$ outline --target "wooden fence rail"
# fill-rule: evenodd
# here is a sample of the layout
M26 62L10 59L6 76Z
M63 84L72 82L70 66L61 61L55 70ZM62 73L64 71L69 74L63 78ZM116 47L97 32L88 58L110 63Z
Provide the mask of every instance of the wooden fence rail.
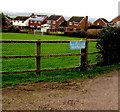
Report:
M86 70L86 67L90 65L87 64L87 55L101 53L99 52L94 52L88 53L87 48L88 50L88 42L97 42L100 40L88 40L86 41L86 45L85 49L81 49L81 54L53 54L45 55L41 55L41 43L70 43L70 41L43 41L39 40L35 41L23 41L19 40L21 41L15 40L0 40L0 43L36 43L36 55L31 55L15 56L0 56L0 58L36 58L36 70L32 70L18 71L1 71L0 74L10 74L21 73L36 72L37 75L40 75L40 72L43 71L47 71L60 70L75 69L80 69L81 71ZM60 56L81 56L81 62L79 67L73 67L59 68L45 69L41 69L40 62L41 64L41 57L58 57Z

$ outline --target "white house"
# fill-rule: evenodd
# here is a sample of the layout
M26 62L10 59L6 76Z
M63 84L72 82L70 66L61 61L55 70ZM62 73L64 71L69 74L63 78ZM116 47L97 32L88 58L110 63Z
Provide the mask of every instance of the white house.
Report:
M116 23L117 25L115 26L120 27L120 21L117 21Z
M43 24L42 26L41 24L41 32L47 32L48 29L50 29L51 25L47 24Z
M43 28L44 28L48 29L52 26L48 24L44 24L40 26Z
M13 27L14 26L19 27L23 28L21 27L29 26L29 19L32 17L22 16L18 16L12 20Z

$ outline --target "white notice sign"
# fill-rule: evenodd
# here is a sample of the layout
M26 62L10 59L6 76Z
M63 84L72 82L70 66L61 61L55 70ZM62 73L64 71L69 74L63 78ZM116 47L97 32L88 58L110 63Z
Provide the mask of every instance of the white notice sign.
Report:
M86 41L71 41L70 44L70 49L84 49L85 47Z

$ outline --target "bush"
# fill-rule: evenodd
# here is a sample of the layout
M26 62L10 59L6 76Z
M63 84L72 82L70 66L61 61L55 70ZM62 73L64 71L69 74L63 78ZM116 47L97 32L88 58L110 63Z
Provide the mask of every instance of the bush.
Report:
M88 33L84 31L78 31L76 32L65 32L64 35L66 36L75 37L86 38L88 35Z
M12 26L10 27L4 27L2 28L2 32L10 32L19 33L21 31L17 28L15 28Z
M102 29L103 27L104 26L92 25L87 28L89 29Z
M104 29L100 32L98 36L100 40L97 44L97 49L101 51L102 52L98 55L97 59L98 57L99 64L106 65L108 65L118 63L120 62L120 27L118 28L108 28Z
M16 28L14 28L13 26L9 28L9 32L13 32L18 33L20 32L20 29Z
M79 31L75 32L66 32L65 31L64 36L75 37L84 38L97 39L98 37L98 35L96 34L91 34L85 31Z

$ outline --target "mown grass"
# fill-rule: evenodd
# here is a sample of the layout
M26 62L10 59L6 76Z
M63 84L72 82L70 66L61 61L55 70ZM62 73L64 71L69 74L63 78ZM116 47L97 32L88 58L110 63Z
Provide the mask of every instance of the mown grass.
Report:
M23 84L32 82L47 81L64 81L69 79L80 78L84 78L89 76L93 76L97 74L101 73L104 71L108 71L118 67L120 65L116 65L114 66L98 67L90 69L87 71L81 72L78 70L65 70L59 71L61 70L56 71L42 72L40 76L36 76L35 73L31 73L13 74L9 74L3 75L3 86L8 86L22 83ZM71 67L80 66L80 56L67 56L65 57L52 57L42 58L41 61L41 68L54 68ZM27 44L29 43L3 43L2 46L2 54L3 56L18 55L35 55L36 53L36 45L33 43ZM26 58L22 59L16 58L18 59L3 59L2 62L2 70L5 71L13 71L28 70L35 69L35 62L36 62L35 58ZM43 35L44 36L38 35L29 34L15 33L3 33L2 35L2 39L5 40L35 40L39 39L44 40L80 40L83 38L77 38L61 36ZM80 50L78 49L72 50L70 49L70 45L65 43L43 43L41 49L41 53L44 54L63 54L80 53ZM96 46L95 48L96 43L94 42L90 42L89 45L88 50L89 52L93 52L97 51ZM96 55L89 55L88 58L89 62L92 63L92 64L97 62L96 59Z

